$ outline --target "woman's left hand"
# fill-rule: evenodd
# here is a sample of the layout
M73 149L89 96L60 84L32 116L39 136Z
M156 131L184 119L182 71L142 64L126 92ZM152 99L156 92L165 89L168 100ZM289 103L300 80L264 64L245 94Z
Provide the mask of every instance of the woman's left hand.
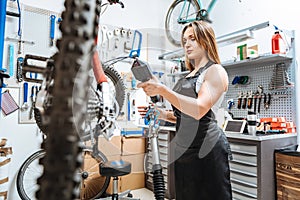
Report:
M162 90L165 86L162 84L160 82L157 78L158 77L152 76L152 78L148 81L140 83L136 86L139 88L142 88L148 97L149 96L161 95Z

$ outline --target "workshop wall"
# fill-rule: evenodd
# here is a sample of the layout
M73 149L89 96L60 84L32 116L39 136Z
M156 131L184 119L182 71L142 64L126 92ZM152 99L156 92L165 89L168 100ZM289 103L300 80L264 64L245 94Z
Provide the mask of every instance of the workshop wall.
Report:
M296 49L299 49L300 45L299 41L300 35L300 28L298 20L300 16L296 4L297 0L276 1L268 0L261 1L259 0L225 0L221 1L218 1L211 13L211 17L213 20L213 26L215 30L216 35L219 36L223 35L249 27L258 24L268 21L272 24L278 26L281 29L291 30L295 30ZM272 25L266 30L262 30L268 35L262 39L258 38L258 41L260 44L259 50L263 50L264 53L271 52L271 38L274 32L273 26ZM228 50L229 49L221 49L221 55L225 60L230 59L230 55L233 51L235 55L236 50L236 46ZM300 54L295 53L298 61L300 58ZM253 41L249 40L250 45Z
M280 4L276 4L271 0L225 0L218 1L211 14L213 21L213 25L217 36L223 35L244 28L267 21L274 21L275 24L285 29L292 29L296 30L296 40L300 37L300 27L296 20L300 18L297 10L298 6L295 6L296 0L287 0ZM125 4L125 8L121 9L117 6L110 7L101 18L102 24L108 24L119 27L147 30L151 30L150 38L158 38L163 35L164 19L166 13L173 0L123 0ZM8 116L4 116L2 112L0 115L0 137L6 137L13 148L13 152L12 161L10 166L9 185L9 200L16 200L20 199L17 193L15 185L15 181L17 171L26 158L38 149L41 141L41 136L35 124L19 124L19 117L18 112L15 112ZM42 1L30 0L20 0L21 3L59 13L63 10L63 0L46 0ZM15 86L9 89L16 102L20 103L20 87ZM162 64L153 60L157 57L143 52L143 56L152 62L160 66ZM172 50L173 47L165 46L166 50L168 49ZM204 0L205 6L211 0ZM226 54L226 51L220 51L221 55ZM296 49L300 47L296 41ZM230 57L230 52L224 58ZM40 26L35 23L36 29ZM299 61L300 56L296 55ZM155 36L155 29L157 31Z
M6 137L9 143L12 147L13 151L9 172L9 184L8 200L16 200L20 199L17 192L16 186L16 179L17 173L21 165L29 156L40 148L41 139L42 135L36 125L32 120L20 123L20 114L19 110L5 116L1 111L0 118L0 137ZM160 29L159 35L163 35L164 31L160 28L164 22L164 14L171 2L155 0L151 2L151 7L145 3L141 3L141 1L125 0L125 9L121 9L118 5L109 7L101 19L102 24L108 24L117 27L121 27L135 29L140 29L145 28L144 33L147 28L151 33L149 37L156 38L154 29ZM50 1L20 0L20 4L35 8L41 11L39 14L28 12L24 15L24 22L23 26L24 35L23 40L34 40L37 47L25 45L24 50L24 54L30 53L45 56L49 56L56 51L55 47L47 49L48 42L49 23L49 14L54 13L60 13L63 9L63 0ZM23 101L23 83L16 83L15 78L4 81L9 86L1 91L8 89L13 98L21 108ZM7 17L7 24L6 31L11 36L17 38L18 24L18 20L11 17ZM4 59L6 68L8 55L7 52L8 43L6 41ZM144 58L150 56L151 60L158 57L149 55L144 49L142 52ZM145 13L152 18L147 20ZM138 10L136 3L141 5ZM17 44L14 46L15 51L17 51ZM145 43L147 41L145 33L144 39ZM59 37L59 31L56 36ZM45 11L50 11L45 13ZM43 40L47 42L46 44Z

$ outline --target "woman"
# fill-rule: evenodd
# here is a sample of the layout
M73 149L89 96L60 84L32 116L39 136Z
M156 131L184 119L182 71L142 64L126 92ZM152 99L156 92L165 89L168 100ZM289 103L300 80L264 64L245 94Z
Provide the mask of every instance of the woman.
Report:
M220 106L228 87L228 76L224 68L220 65L220 61L216 44L214 31L208 23L203 21L196 21L185 26L182 32L182 42L185 52L185 63L190 72L187 76L179 80L172 90L163 85L154 77L150 80L146 82L138 84L145 92L149 96L161 95L172 104L173 112L160 110L160 119L176 123L175 150L175 178L176 200L232 200L229 164L228 158L230 150L227 140L222 130L218 126L215 116Z

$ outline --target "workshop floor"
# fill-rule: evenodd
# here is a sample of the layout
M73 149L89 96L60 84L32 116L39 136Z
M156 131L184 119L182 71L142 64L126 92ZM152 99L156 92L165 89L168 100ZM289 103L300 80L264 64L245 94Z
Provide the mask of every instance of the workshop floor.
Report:
M132 190L131 192L134 198L140 198L142 200L155 200L154 195L152 191L146 188L142 188L140 189Z
M146 188L142 188L140 189L132 190L131 193L132 193L134 198L140 198L140 200L155 200L155 199L154 195L152 191Z

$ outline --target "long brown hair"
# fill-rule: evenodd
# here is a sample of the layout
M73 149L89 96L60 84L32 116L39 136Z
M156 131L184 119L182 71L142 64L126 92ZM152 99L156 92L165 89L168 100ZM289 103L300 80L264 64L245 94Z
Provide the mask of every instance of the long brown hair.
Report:
M202 21L195 21L190 23L183 28L182 32L181 41L183 47L184 45L183 40L183 36L188 27L192 27L193 29L196 41L206 50L209 60L210 60L218 64L220 64L220 60L217 47L214 30L212 28L209 24L210 23L200 20ZM195 68L194 67L186 55L185 58L185 64L187 68L191 71Z

